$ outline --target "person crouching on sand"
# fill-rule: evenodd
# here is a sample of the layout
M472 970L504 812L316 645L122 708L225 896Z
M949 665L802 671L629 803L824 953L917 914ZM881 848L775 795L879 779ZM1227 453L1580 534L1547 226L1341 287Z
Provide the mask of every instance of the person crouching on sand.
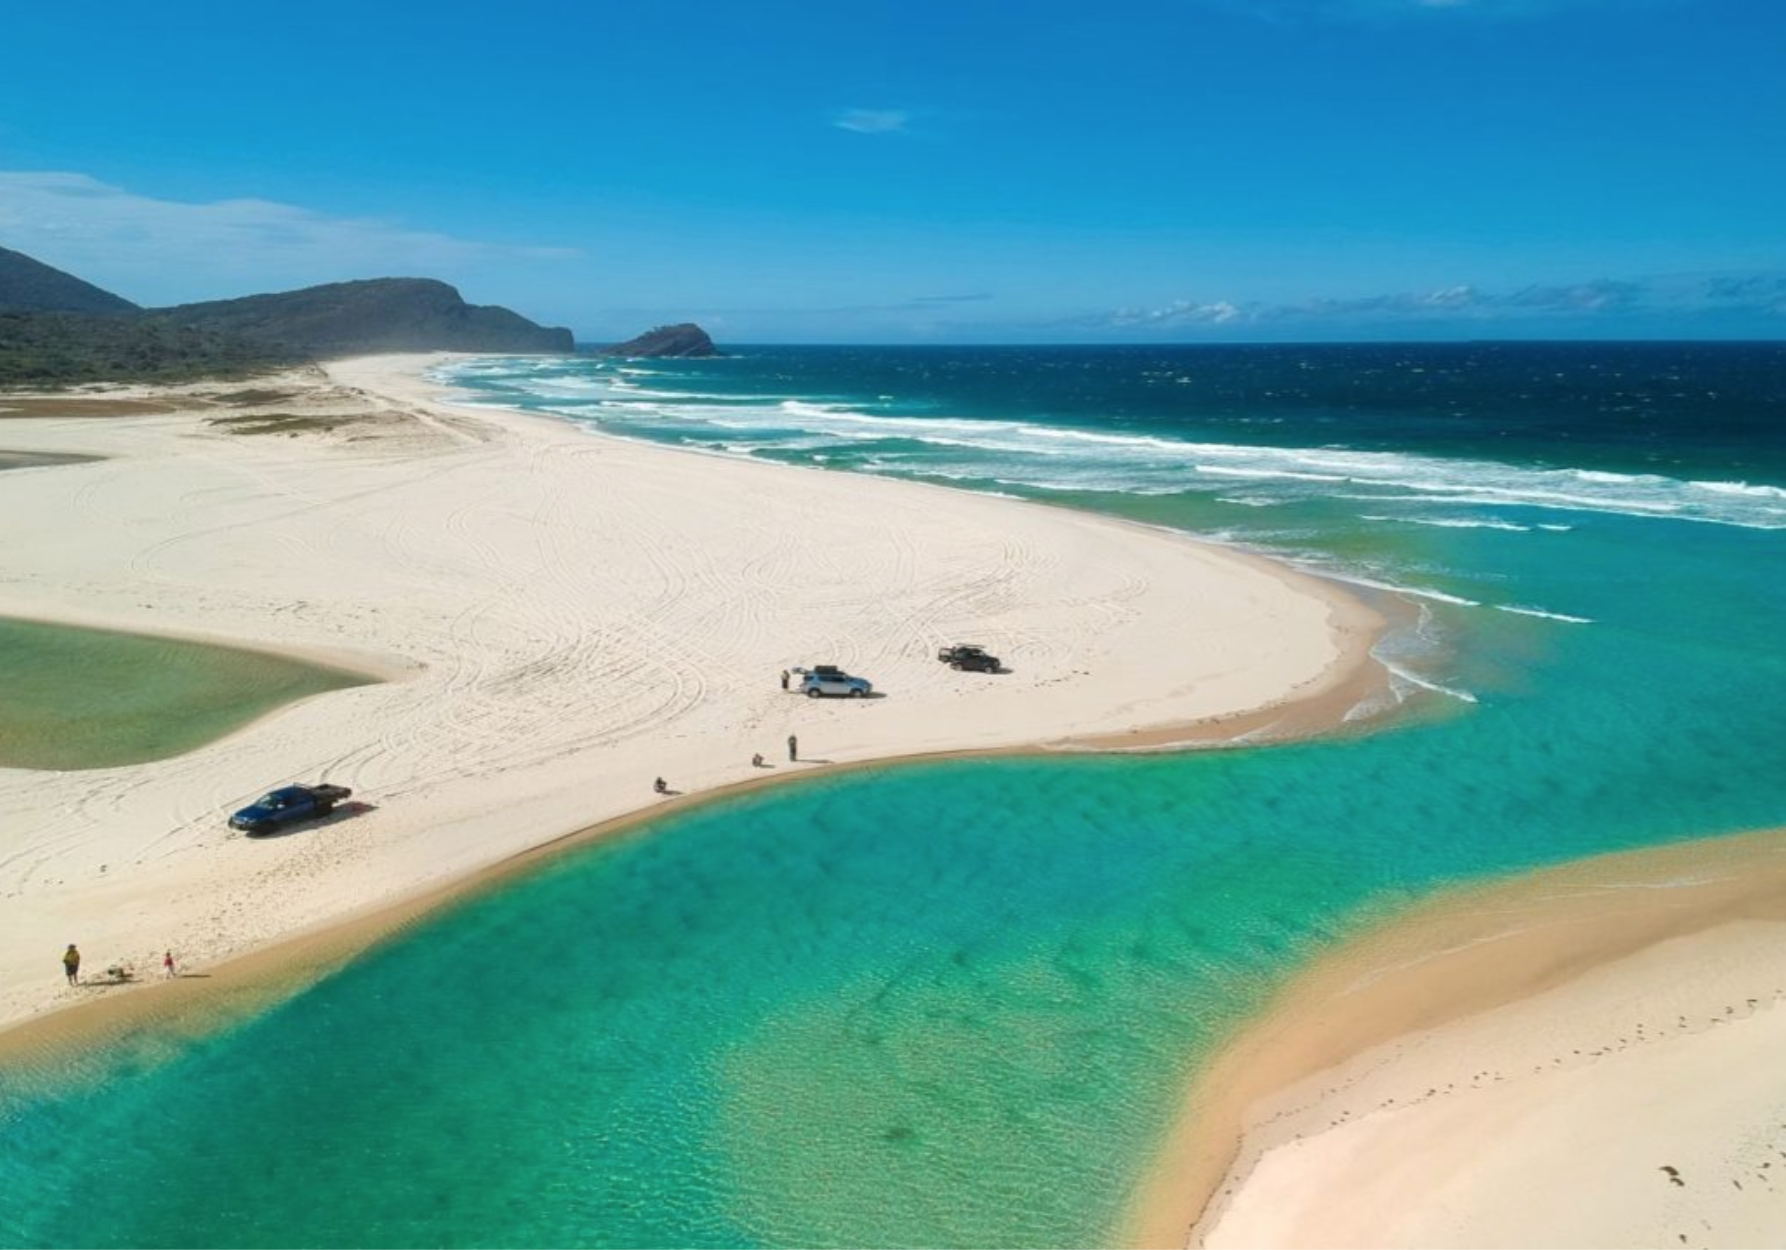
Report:
M661 776L654 781L653 788L657 794L664 794L668 793L668 787L667 783Z

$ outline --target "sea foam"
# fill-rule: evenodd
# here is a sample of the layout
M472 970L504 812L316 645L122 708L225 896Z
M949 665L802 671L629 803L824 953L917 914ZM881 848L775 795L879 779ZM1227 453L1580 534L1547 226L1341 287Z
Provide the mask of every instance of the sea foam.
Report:
M843 444L880 439L910 439L933 450L932 461L902 466L908 472L947 477L951 456L970 460L971 477L994 476L1020 486L1057 491L1117 491L1140 495L1199 494L1232 499L1239 484L1264 503L1338 497L1375 504L1374 517L1397 505L1515 508L1701 522L1768 530L1786 528L1786 488L1738 481L1690 480L1586 468L1549 468L1391 451L1210 442L1019 420L872 410L886 398L851 403L838 396L723 396L693 389L674 373L572 361L542 373L473 361L439 370L444 381L495 382L545 401L584 395L626 405L618 415L636 418L641 435L692 424L771 437L772 431L789 438L831 437ZM1512 530L1534 528L1503 518L1444 518L1419 513L1395 518L1409 524ZM617 414L603 414L611 427Z

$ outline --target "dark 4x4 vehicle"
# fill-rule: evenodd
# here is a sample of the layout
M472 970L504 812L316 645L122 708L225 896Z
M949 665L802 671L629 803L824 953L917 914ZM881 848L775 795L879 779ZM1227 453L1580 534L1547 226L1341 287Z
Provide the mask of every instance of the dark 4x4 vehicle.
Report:
M982 646L975 644L957 644L939 648L938 659L956 670L995 673L1001 671L1002 665L998 657L988 654Z
M328 815L337 803L351 796L351 790L345 787L320 784L315 786L293 785L274 790L232 816L228 825L253 836L271 833L284 826Z

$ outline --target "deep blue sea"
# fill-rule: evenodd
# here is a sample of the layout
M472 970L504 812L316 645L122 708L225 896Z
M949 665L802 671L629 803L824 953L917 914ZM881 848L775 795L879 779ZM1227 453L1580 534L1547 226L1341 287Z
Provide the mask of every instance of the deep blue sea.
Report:
M1368 730L1325 741L1167 756L1007 759L887 768L719 802L560 859L527 880L457 906L266 1013L197 1040L128 1042L62 1070L0 1073L0 1243L15 1245L1086 1245L1109 1239L1199 1063L1302 961L1439 887L1598 853L1786 823L1786 346L1767 344L1467 344L1275 347L747 349L708 362L501 358L453 366L448 378L478 401L556 414L602 433L730 455L939 482L1184 528L1404 595L1416 621L1383 644L1409 705Z

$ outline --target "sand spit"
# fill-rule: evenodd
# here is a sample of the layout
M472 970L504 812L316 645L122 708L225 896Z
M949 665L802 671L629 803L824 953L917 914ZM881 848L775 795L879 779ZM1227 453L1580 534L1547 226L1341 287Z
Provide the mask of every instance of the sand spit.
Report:
M554 420L449 405L422 377L428 357L375 357L226 388L116 389L74 418L61 400L3 428L8 450L103 459L10 471L0 481L0 609L13 615L191 637L291 653L385 676L386 682L311 698L176 760L70 774L0 769L0 1023L106 995L65 987L56 960L67 941L80 942L91 971L122 960L151 971L165 948L197 968L429 893L572 832L660 805L653 777L692 797L745 781L892 757L1082 743L1230 721L1228 735L1308 728L1309 708L1328 708L1335 724L1358 697L1377 617L1337 588L1262 560L1133 525L927 486L702 456L596 437ZM354 787L357 812L283 837L249 841L225 829L227 814L273 783L322 779ZM882 698L817 702L782 692L781 669L831 661L872 677ZM936 646L966 637L994 648L1013 670L999 677L954 673L934 661ZM787 735L800 736L802 762L787 761Z
M1308 970L1200 1076L1179 1129L1145 1191L1131 1235L1137 1244L1216 1246L1741 1246L1779 1244L1786 1231L1786 1085L1778 1060L1786 1030L1786 834L1780 830L1584 860L1480 888L1453 891L1381 926Z

